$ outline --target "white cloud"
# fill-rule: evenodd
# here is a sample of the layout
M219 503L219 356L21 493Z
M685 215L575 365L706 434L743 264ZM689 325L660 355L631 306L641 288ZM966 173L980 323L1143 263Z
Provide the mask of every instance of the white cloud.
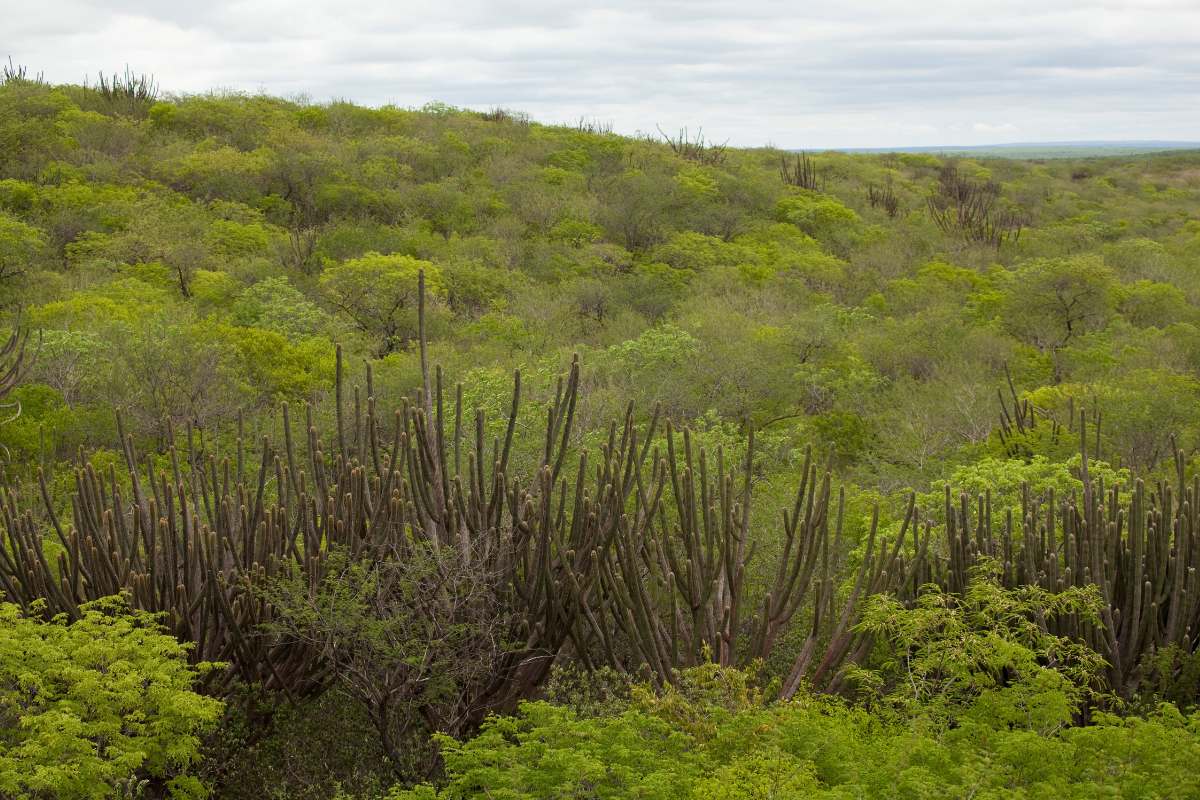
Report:
M508 106L552 122L588 117L610 120L623 132L692 126L742 146L772 141L782 146L811 147L993 142L1019 134L1023 140L1122 138L1197 138L1200 125L1200 7L1194 0L1098 4L1060 0L868 2L861 0L816 4L778 0L703 0L591 4L544 0L522 2L345 0L336 4L303 0L212 0L205 3L55 0L32 4L0 0L0 51L55 81L72 81L129 63L135 70L153 71L165 89L191 93L215 87L416 106L433 99L473 107Z
M1019 129L1017 125L1008 122L1004 123L995 124L983 122L976 122L971 125L970 130L975 133L989 135L1002 135L1006 136L1018 133Z

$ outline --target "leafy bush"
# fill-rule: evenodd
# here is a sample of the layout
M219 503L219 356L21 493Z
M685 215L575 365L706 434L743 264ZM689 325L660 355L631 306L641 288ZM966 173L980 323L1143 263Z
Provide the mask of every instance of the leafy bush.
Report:
M1071 725L1103 664L1088 648L1047 632L1046 621L1058 614L1094 614L1098 599L1092 589L1050 593L1035 588L1005 589L998 584L992 564L981 567L962 597L928 589L911 608L883 596L869 605L860 628L875 634L885 655L875 676L858 669L858 677L889 702L855 707L838 698L800 694L791 701L768 704L750 674L710 664L684 671L677 684L660 690L636 686L627 701L561 707L542 702L524 704L517 716L490 718L477 738L464 742L438 735L449 778L445 785L393 790L388 800L465 800L469 798L781 798L1056 798L1192 796L1200 784L1188 762L1200 755L1200 714L1188 717L1166 703L1144 717L1121 718L1096 711L1090 727Z
M886 721L827 698L804 697L782 704L723 709L703 700L639 703L612 717L582 717L567 709L540 702L525 704L517 717L491 718L479 736L465 743L440 738L449 779L440 790L430 785L392 790L388 800L434 800L566 798L638 798L642 800L809 798L815 800L929 798L1135 798L1196 796L1200 781L1191 765L1200 754L1200 715L1184 716L1168 705L1147 717L1125 720L1100 714L1093 726L1046 732L1024 722L1024 709L1001 702L951 728L932 728L922 722ZM1063 695L1051 689L1035 698L1031 711L1055 713ZM681 716L708 722L703 725L680 725Z
M858 628L876 636L884 653L881 667L872 677L859 670L859 677L883 687L885 698L910 712L956 720L963 710L994 702L1028 704L1032 694L1043 711L1052 706L1059 715L1046 725L1066 724L1080 704L1092 698L1090 691L1099 679L1105 662L1087 644L1049 632L1054 619L1071 615L1097 620L1101 602L1098 586L1070 587L1054 594L1036 586L1002 587L999 579L1001 565L986 560L975 569L966 590L959 595L931 586L924 589L910 607L885 594L868 599Z
M0 603L0 796L18 799L49 798L95 800L116 796L119 790L146 780L165 787L170 797L203 797L203 787L189 772L198 757L202 734L218 720L223 703L191 691L198 671L187 664L185 647L161 631L151 615L130 611L121 598L111 598L85 607L82 618L73 622L61 617L46 622L25 614L13 603Z

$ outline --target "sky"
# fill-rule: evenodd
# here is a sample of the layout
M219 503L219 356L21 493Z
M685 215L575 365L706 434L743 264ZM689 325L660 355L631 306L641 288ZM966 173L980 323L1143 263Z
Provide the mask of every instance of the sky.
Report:
M548 124L592 119L625 133L702 129L706 139L738 146L774 145L789 148L928 146L1083 140L1200 140L1200 0L1087 3L1062 0L975 2L824 0L706 0L594 3L549 0L515 2L384 0L177 0L157 3L140 0L0 0L0 53L55 82L81 82L99 70L153 73L165 93L195 93L218 89L378 105L421 106L431 100L474 109L509 108Z

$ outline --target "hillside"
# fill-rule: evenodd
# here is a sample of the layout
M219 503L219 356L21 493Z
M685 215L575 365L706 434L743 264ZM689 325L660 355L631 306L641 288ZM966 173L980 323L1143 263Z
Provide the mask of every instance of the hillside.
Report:
M44 332L33 383L21 390L22 417L1 432L14 465L68 458L78 445L108 446L114 434L101 409L120 405L137 431L158 430L163 420L219 429L244 410L253 420L282 400L301 401L329 391L334 341L346 346L348 364L377 358L376 378L401 391L412 384L412 272L426 261L440 297L433 336L437 357L461 379L470 370L481 388L518 365L557 373L577 351L586 365L596 420L633 400L642 414L661 401L676 423L742 427L747 419L779 441L780 467L798 443L811 442L868 486L928 481L993 449L1006 363L1017 387L1063 423L1068 402L1104 415L1103 452L1122 465L1152 470L1164 456L1168 430L1190 451L1196 439L1189 413L1196 400L1200 156L1190 154L1034 165L1009 159L954 162L961 179L997 186L994 215L1015 211L1024 227L998 247L937 226L926 207L945 162L931 155L824 155L813 159L815 192L782 181L779 151L711 151L682 157L662 143L531 124L506 113L301 106L270 98L201 96L125 109L93 90L14 83L4 87L0 204L3 208L5 305ZM895 195L895 216L869 202L870 188ZM53 419L51 435L39 438L38 427Z
M123 591L133 608L152 612L182 642L169 692L196 687L228 704L222 728L199 697L167 702L185 746L136 763L157 782L190 764L223 796L381 794L390 783L451 782L441 796L619 796L638 780L669 797L703 797L786 767L788 791L882 797L908 779L941 797L970 785L1064 787L1103 785L1102 762L1130 752L1129 786L1177 786L1198 724L1159 700L1193 706L1199 558L1194 480L1200 443L1200 152L1042 160L922 153L803 153L725 148L700 139L621 138L597 125L543 126L509 110L373 108L221 93L160 97L133 84L90 88L9 77L0 89L0 326L32 331L10 388L0 354L0 465L6 482L0 572L12 632L21 613L94 626L85 602ZM1041 746L1066 765L1048 782L1029 753ZM1007 747L1025 753L1010 775L996 766ZM817 756L824 725L834 726L832 756Z

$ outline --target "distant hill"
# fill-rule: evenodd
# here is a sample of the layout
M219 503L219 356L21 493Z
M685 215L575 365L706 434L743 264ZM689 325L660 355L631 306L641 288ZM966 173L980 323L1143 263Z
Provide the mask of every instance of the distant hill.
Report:
M1085 141L1009 143L989 145L896 147L874 148L835 148L843 152L872 153L901 152L906 153L924 153L1024 159L1108 157L1144 154L1180 150L1200 150L1200 141L1127 140L1123 141Z

